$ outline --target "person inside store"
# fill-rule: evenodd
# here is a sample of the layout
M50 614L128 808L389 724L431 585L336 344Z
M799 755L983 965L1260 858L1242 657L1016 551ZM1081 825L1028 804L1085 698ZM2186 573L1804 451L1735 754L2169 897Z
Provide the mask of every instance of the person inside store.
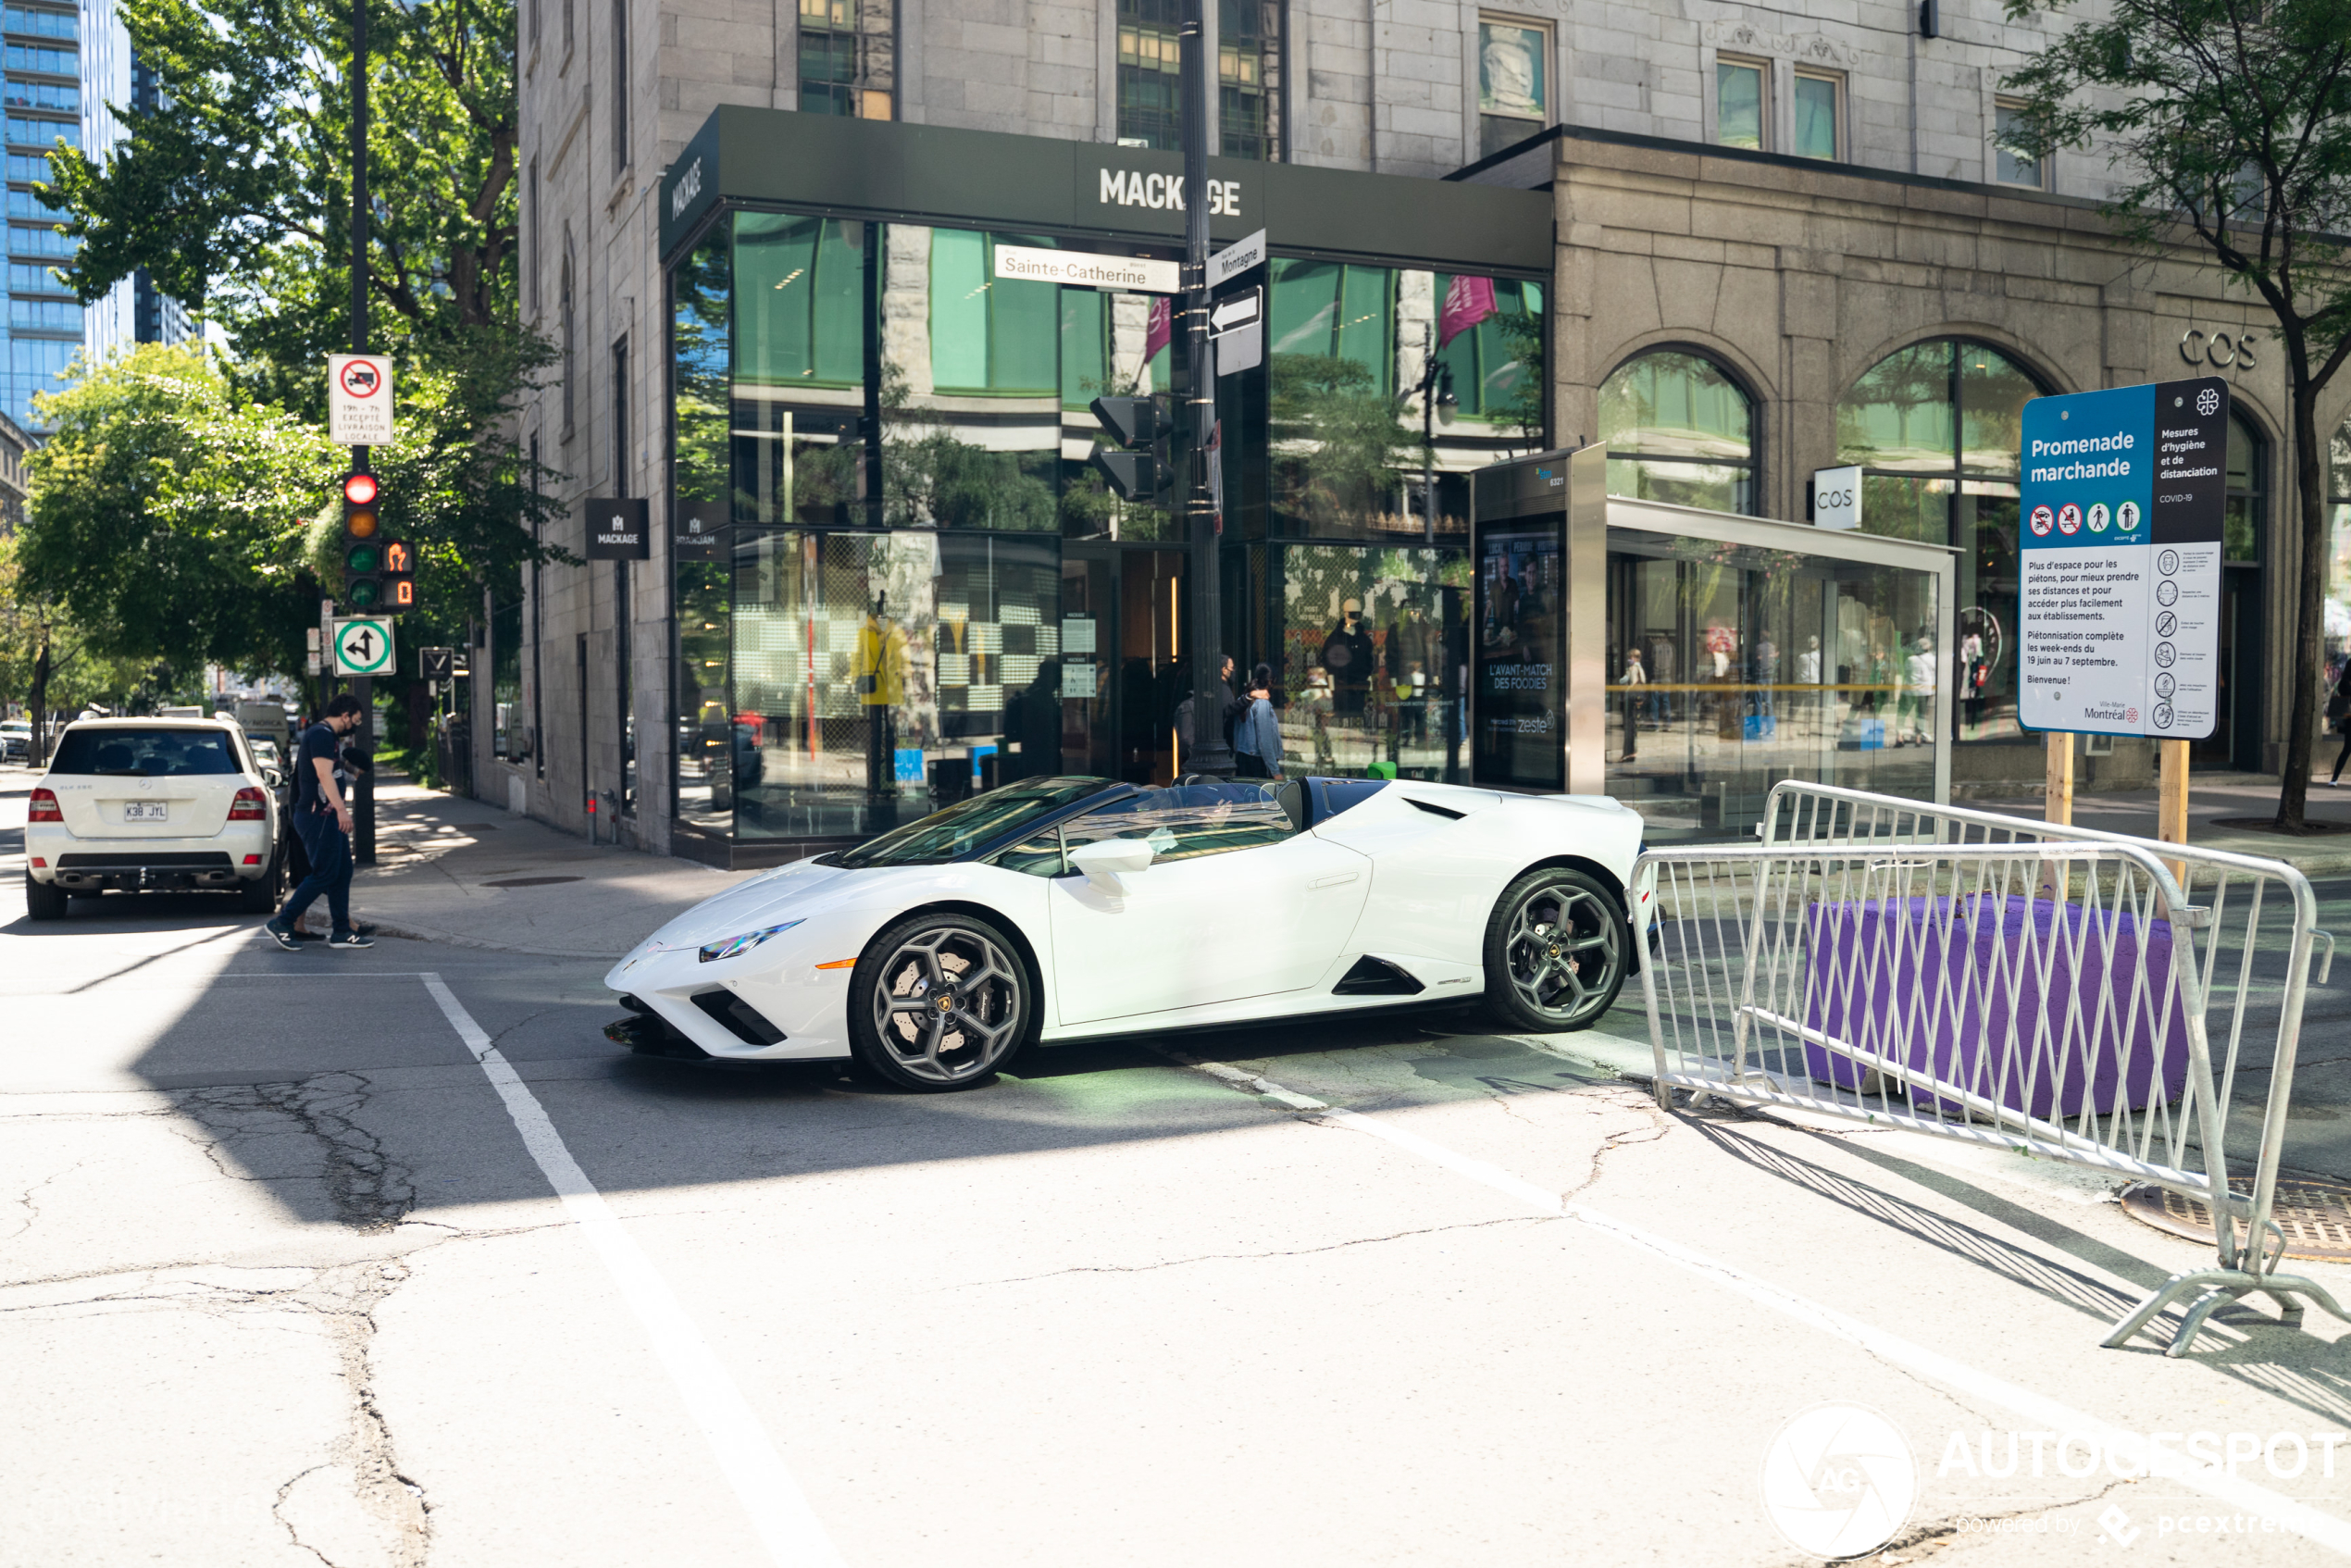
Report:
M1270 665L1261 662L1253 667L1246 693L1246 707L1236 724L1233 743L1238 778L1281 778L1282 740L1272 699L1273 678Z

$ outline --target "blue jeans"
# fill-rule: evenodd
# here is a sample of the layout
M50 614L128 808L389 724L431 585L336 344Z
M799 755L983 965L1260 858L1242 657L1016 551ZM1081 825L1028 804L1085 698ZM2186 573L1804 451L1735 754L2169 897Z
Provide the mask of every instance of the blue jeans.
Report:
M273 923L281 927L291 927L323 892L328 901L333 936L343 936L350 931L348 902L354 867L350 840L331 814L305 813L297 814L294 824L311 865L309 874L294 889Z

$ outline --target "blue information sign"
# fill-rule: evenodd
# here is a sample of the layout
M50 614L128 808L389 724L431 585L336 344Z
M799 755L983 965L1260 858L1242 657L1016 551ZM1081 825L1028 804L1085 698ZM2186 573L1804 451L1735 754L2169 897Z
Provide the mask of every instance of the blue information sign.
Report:
M2229 392L2224 380L2207 378L2034 399L2024 406L2021 424L2021 721L2027 728L2195 739L2209 736L2215 724Z

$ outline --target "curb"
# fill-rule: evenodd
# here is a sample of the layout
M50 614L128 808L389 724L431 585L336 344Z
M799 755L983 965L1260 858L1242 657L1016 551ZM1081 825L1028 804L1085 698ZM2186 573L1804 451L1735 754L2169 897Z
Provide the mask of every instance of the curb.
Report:
M613 963L627 955L627 951L612 952L552 949L498 942L404 924L396 920L379 916L370 919L379 936L387 936L466 949L516 954Z

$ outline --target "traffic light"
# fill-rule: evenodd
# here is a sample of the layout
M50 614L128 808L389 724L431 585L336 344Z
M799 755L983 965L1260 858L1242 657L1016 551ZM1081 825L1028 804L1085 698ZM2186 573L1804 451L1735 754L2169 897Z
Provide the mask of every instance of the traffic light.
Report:
M1097 448L1092 456L1092 465L1105 475L1113 490L1124 500L1163 508L1174 505L1177 480L1176 433L1172 400L1166 393L1147 397L1103 397L1093 400L1090 410L1116 444L1116 449Z
M389 613L399 613L414 608L416 604L415 561L413 550L404 540L385 540L382 546L383 595L380 607Z
M342 603L358 611L368 611L380 607L386 596L384 554L386 541L382 539L379 484L373 474L354 471L342 480L344 573Z

